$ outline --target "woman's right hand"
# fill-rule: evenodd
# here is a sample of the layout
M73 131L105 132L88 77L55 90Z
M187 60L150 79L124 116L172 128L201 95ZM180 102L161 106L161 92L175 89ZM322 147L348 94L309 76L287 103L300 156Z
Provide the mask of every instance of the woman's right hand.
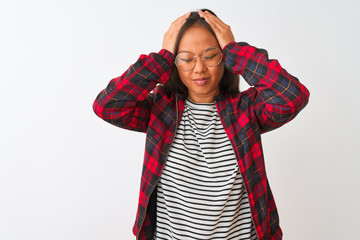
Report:
M186 20L190 15L190 12L189 12L184 15L180 16L179 18L174 21L173 21L168 30L165 34L163 40L162 48L167 50L174 54L175 49L175 45L176 39L180 29Z

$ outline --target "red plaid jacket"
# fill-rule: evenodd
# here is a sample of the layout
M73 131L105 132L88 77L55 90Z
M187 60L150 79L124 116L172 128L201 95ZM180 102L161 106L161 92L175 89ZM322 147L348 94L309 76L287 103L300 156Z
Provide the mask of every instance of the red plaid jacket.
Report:
M300 83L298 79L282 68L277 60L269 60L267 50L255 48L244 42L232 42L223 48L223 58L226 68L243 77L251 87L245 91L241 92L234 96L222 92L215 97L216 105L221 121L233 147L249 199L252 218L259 240L281 240L283 234L279 224L279 218L276 206L266 174L261 139L261 134L280 127L291 120L307 105L310 93L306 87ZM114 125L122 128L146 133L145 152L140 187L138 207L133 232L137 239L152 239L156 218L156 203L157 185L176 131L177 125L180 121L184 110L184 100L186 96L178 94L170 97L166 96L163 85L169 78L174 57L171 52L163 49L156 53L144 54L120 76L111 80L105 89L100 92L93 103L93 109L97 116Z

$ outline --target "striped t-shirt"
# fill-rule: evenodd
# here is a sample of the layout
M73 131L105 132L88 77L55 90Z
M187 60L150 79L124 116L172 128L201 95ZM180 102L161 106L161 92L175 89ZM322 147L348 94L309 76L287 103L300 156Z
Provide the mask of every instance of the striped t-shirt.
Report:
M234 151L223 127L217 111L215 102L211 103L195 103L186 99L184 112L178 127L158 184L157 201L157 220L153 239L162 239L166 240L173 239L181 240L190 239L197 239L201 240L212 239L226 240L231 239L257 240L256 232L252 222L248 198L238 166Z

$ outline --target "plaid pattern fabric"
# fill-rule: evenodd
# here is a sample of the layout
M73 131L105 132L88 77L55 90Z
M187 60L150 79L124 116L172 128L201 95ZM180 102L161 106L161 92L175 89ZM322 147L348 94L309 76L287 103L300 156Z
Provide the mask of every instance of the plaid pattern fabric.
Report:
M310 93L306 87L295 77L282 68L277 60L269 60L267 50L254 47L245 42L232 42L223 48L225 67L242 76L252 87L234 96L225 93L221 93L215 97L217 109L224 128L234 149L248 196L253 220L260 240L277 240L282 239L282 231L279 225L279 218L276 206L266 174L260 134L264 133L278 128L291 120L307 105ZM122 128L146 133L145 152L140 187L138 207L133 232L137 239L152 239L156 210L156 186L165 163L177 126L181 119L184 109L184 103L185 95L166 96L163 86L170 77L174 56L168 51L163 49L158 52L140 56L137 62L132 65L124 74L111 80L105 89L100 92L93 103L93 109L97 116L114 125Z

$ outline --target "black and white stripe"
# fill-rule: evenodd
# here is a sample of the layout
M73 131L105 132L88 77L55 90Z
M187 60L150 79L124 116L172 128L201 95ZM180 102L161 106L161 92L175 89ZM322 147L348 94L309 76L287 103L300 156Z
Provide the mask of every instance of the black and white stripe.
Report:
M179 125L158 185L157 206L157 220L154 238L167 240L172 239L182 240L189 239L197 239L201 240L210 239L241 239L252 240L257 239L255 230L251 220L251 216L248 199L239 170L234 151L222 125L217 111L215 103L195 103L186 99L184 112Z

